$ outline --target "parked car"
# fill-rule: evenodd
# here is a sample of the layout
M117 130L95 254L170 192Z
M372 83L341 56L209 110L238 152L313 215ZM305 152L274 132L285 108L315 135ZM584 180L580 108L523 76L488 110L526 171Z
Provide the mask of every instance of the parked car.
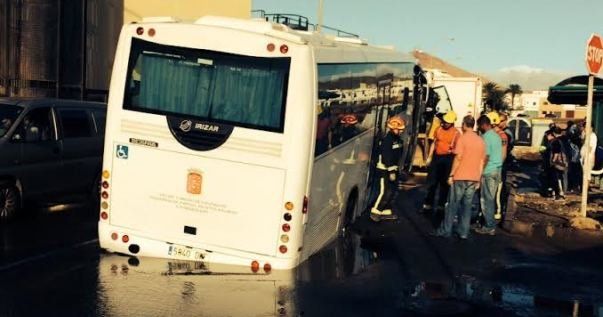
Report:
M0 220L5 220L17 215L26 202L45 201L66 195L81 193L97 196L99 191L106 112L106 105L101 103L54 99L8 98L0 98Z

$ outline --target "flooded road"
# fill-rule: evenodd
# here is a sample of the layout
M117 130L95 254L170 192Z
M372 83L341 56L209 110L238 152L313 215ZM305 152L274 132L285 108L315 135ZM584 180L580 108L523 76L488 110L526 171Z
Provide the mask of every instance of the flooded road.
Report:
M568 240L537 240L503 234L492 237L472 237L469 241L445 240L428 236L431 220L414 212L413 193L400 199L399 210L401 217L395 222L375 224L364 218L357 221L350 235L334 242L293 271L273 271L267 274L222 274L220 267L210 264L146 258L134 258L101 252L95 240L95 218L80 210L42 215L30 220L2 226L3 256L0 265L0 316L603 316L603 275L600 271L602 248L597 244L567 247Z

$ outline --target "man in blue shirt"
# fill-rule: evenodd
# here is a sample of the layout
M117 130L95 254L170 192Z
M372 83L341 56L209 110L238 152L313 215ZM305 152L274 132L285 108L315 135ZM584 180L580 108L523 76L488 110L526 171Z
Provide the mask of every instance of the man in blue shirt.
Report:
M501 180L502 156L502 142L500 137L494 130L490 120L486 115L482 115L478 120L478 128L482 133L482 137L486 146L486 162L482 176L480 189L481 199L481 207L484 220L484 226L476 229L476 233L492 235L495 235L495 229L496 223L494 215L496 210L496 197L498 186Z

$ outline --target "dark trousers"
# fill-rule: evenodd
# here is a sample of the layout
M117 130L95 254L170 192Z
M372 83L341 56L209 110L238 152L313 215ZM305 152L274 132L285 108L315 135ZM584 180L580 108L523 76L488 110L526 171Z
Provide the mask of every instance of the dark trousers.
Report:
M578 162L571 162L569 163L568 172L568 191L572 190L575 191L579 191L581 187L582 183L582 165Z
M428 169L427 184L427 195L425 199L425 204L430 205L434 205L434 201L437 189L439 188L438 201L437 206L441 208L444 207L448 196L449 186L447 181L451 170L454 156L452 155L434 155L431 163Z
M507 178L508 164L503 164L501 171L501 180L500 189L497 195L497 209L501 214L503 219L505 218L507 206L509 191L508 192Z
M556 169L552 166L551 166L547 168L548 184L549 182L548 188L552 188L556 197L558 197L564 194L562 186L563 180L563 176L564 172Z
M386 209L392 209L392 205L396 195L396 183L389 180L389 172L379 170L377 173L377 189L376 193L377 197L373 207L380 211L384 211Z

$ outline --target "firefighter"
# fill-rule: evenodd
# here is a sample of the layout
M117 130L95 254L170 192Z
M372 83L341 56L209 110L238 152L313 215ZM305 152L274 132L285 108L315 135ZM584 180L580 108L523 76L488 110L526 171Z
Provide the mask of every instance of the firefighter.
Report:
M404 119L397 115L392 117L387 121L387 126L389 130L380 142L379 153L379 160L377 164L378 188L378 196L371 210L371 219L378 221L382 219L396 219L392 212L392 204L395 197L395 193L398 170L398 166L403 150L403 144L400 135L405 129L405 123Z

